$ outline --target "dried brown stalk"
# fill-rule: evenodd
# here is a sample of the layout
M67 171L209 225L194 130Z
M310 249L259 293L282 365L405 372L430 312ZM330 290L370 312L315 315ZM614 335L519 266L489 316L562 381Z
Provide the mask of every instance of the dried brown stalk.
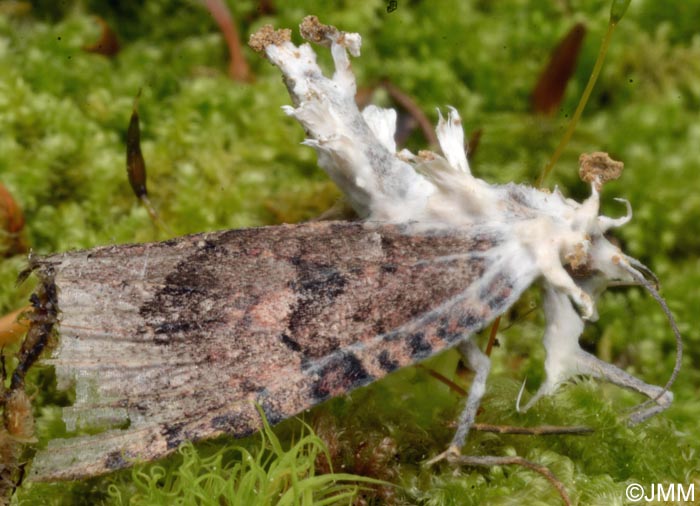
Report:
M554 475L550 469L543 465L539 464L518 456L501 457L495 456L459 456L450 458L450 462L465 466L488 467L508 465L518 465L532 470L543 476L557 491L566 506L571 506L572 503L562 482Z
M389 94L393 100L407 111L417 122L431 147L437 147L439 143L432 124L420 107L412 98L388 80L383 80L381 85Z
M473 423L472 428L479 431L504 434L527 435L585 435L593 433L594 429L584 426L561 426L545 425L530 427L523 427L498 425L479 423Z
M220 29L228 47L230 59L229 66L229 74L232 79L236 81L252 81L252 75L249 66L244 57L241 42L240 42L238 30L228 7L223 0L202 0Z

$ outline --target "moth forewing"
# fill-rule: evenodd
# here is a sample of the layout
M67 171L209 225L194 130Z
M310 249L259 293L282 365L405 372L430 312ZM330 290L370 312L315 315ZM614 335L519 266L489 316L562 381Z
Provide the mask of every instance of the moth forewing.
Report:
M58 293L60 344L47 362L55 367L59 385L75 385L75 405L63 409L69 430L99 427L106 430L96 435L54 440L36 456L30 477L37 480L70 479L99 474L130 465L135 460L153 460L174 451L182 442L229 434L242 437L260 428L261 420L255 406L259 404L272 424L298 413L330 397L340 395L460 342L508 308L537 275L534 266L512 260L511 245L496 226L488 225L445 229L368 223L324 222L193 235L161 243L103 247L46 258L54 275L45 281L53 284Z

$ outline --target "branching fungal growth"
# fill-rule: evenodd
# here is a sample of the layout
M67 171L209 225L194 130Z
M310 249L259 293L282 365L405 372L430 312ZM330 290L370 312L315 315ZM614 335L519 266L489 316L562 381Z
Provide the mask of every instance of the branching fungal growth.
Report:
M450 449L440 457L458 454L474 422L489 371L489 359L469 337L509 308L528 286L539 279L544 289L546 380L524 409L575 374L592 375L646 395L651 401L632 416L638 422L669 406L673 395L665 388L649 385L582 350L577 342L586 321L597 318L595 300L612 284L642 284L655 294L649 270L604 238L605 231L627 223L632 214L615 219L599 215L599 191L605 181L618 176L622 166L600 153L582 159L583 178L591 183L591 196L580 204L555 191L550 193L517 184L491 185L472 175L466 154L461 119L454 108L438 119L437 136L442 153L398 151L394 140L396 112L370 105L360 113L354 101L356 88L348 53L359 57L361 38L307 17L301 25L302 37L330 49L336 66L332 79L323 75L310 44L293 45L289 31L263 27L249 42L281 70L294 105L284 109L302 124L324 170L340 188L363 221L314 223L200 234L160 243L104 247L52 256L38 264L42 279L57 295L59 343L48 363L55 366L59 386L75 384L76 402L63 410L68 429L98 427L106 432L53 442L35 458L30 477L37 480L68 479L98 474L169 454L185 440L198 440L223 434L246 435L262 427L255 405L274 423L450 347L457 347L476 373Z
M354 96L356 88L347 53L359 57L361 36L341 32L310 15L299 27L304 39L331 48L336 70L331 80L323 76L310 45L294 46L286 36L267 27L251 37L251 47L264 51L268 59L281 70L295 106L284 110L302 124L309 137L304 143L317 149L320 165L344 192L360 216L371 222L404 223L416 231L430 229L451 233L484 227L508 239L487 252L499 261L500 273L480 279L486 291L497 275L510 290L522 291L520 284L541 276L545 292L545 312L548 322L544 337L547 379L523 409L527 410L538 399L553 392L560 383L577 374L588 374L643 393L659 405L632 415L632 420L641 421L671 404L672 394L664 388L648 385L581 349L578 342L585 320L597 319L594 301L607 286L620 283L641 284L650 271L609 242L603 235L610 228L624 225L633 217L627 200L627 216L615 219L599 215L599 193L604 183L619 177L624 166L604 153L581 155L581 179L591 184L591 196L581 204L566 198L557 190L551 193L520 185L490 185L472 175L464 148L464 134L458 112L451 108L446 120L440 115L437 132L442 155L421 150L417 156L404 149L397 153L394 139L396 115L393 110L369 106L360 113L355 106ZM469 340L458 346L477 373L452 446L461 448L483 392L488 360Z

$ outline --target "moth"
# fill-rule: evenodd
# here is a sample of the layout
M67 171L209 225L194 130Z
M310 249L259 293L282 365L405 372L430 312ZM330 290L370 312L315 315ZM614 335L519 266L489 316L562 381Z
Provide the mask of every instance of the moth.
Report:
M516 184L492 185L470 174L459 113L451 108L446 120L441 114L436 131L442 153L398 151L394 139L396 112L368 105L361 113L354 102L356 87L348 55L359 56L361 38L306 17L300 27L303 38L330 49L336 69L331 78L323 75L310 44L293 45L289 31L264 27L251 37L250 45L281 70L293 104L284 110L301 123L322 167L342 191L362 220L355 222L320 222L198 234L158 243L110 246L34 259L32 267L40 277L39 293L52 296L42 307L55 316L43 335L58 334L58 342L44 362L54 367L60 388L75 387L76 400L62 412L68 429L101 428L101 433L52 441L35 458L28 478L36 480L73 479L96 475L165 456L187 440L199 440L225 434L245 436L261 428L258 405L272 424L454 346L476 372L448 454L458 453L475 418L486 384L490 361L469 337L506 311L532 283L539 282L544 289L546 380L524 409L574 375L587 374L642 393L650 399L631 416L638 422L669 406L674 395L664 387L650 385L582 350L577 342L586 320L596 319L595 300L606 287L617 283L642 284L654 293L651 271L607 240L604 233L631 220L630 204L623 218L599 216L599 191L604 182L618 176L622 166L600 153L582 157L581 174L591 185L591 195L581 204L562 195Z

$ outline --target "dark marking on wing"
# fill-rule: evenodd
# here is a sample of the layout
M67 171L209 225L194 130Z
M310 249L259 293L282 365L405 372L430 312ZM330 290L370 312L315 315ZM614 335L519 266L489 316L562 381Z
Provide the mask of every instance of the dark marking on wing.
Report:
M211 308L210 301L224 300L227 294L223 293L212 266L212 257L223 255L223 248L217 243L221 241L207 240L202 242L203 246L198 248L176 265L174 269L166 276L163 288L157 291L152 299L143 303L139 309L139 313L145 323L141 328L145 331L151 330L157 336L153 339L156 344L168 345L180 336L187 336L187 340L196 340L209 334L222 323L221 308Z
M157 326L154 329L155 334L168 334L168 335L180 332L184 333L193 330L197 326L195 321L184 321L180 319L176 321L166 322ZM156 336L155 341L166 345L170 341L164 337L159 340Z
M322 313L341 295L345 292L347 280L343 274L333 266L310 262L298 257L291 260L297 271L297 278L289 283L289 287L296 293L297 301L288 319L288 336L294 336L303 332L314 325ZM339 343L337 339L325 339L325 342L311 342L309 346L304 347L297 341L291 337L289 338L299 343L299 351L303 351L305 357L310 358L322 357L338 349Z
M396 272L398 267L394 264L385 264L380 267L380 268L383 273L392 274Z
M387 372L391 372L395 370L399 367L399 363L395 360L391 358L390 354L386 349L380 352L378 359L379 364L382 369Z
M444 316L439 319L436 332L437 336L447 343L451 344L459 339L464 333L460 330L455 330L452 319L448 316Z
M419 360L428 356L429 356L432 351L432 346L426 340L424 332L416 332L408 337L408 342L409 352L412 358Z
M470 312L466 312L466 313L460 316L458 320L458 324L460 327L472 329L480 329L483 322L481 318L474 314Z
M226 431L230 430L237 425L236 422L237 415L231 414L225 414L223 415L216 416L211 419L211 427L216 430Z
M194 286L190 286L176 285L172 285L167 285L161 290L160 294L176 297L188 297L193 295L206 293L199 287Z
M483 300L487 300L491 310L495 312L500 311L509 300L512 294L513 282L505 275L498 275L484 288L480 294Z
M279 336L280 341L292 351L297 352L301 351L302 349L300 344L285 333L284 333Z
M251 377L252 378L243 378L240 383L240 391L247 394L250 393L256 393L261 392L265 390L265 386L258 383L254 380L256 379Z
M256 402L261 407L268 422L272 425L276 424L288 417L290 414L285 413L281 402L273 397L271 397L267 391L263 391L257 398Z
M128 466L129 462L125 460L122 451L113 451L107 455L104 464L106 468L110 470L114 470L121 469Z
M168 449L172 449L176 448L187 439L183 433L183 429L187 424L187 422L183 421L181 422L176 422L168 424L163 427L161 431L161 435L165 438Z
M352 389L368 383L374 379L367 372L358 358L353 353L343 353L338 356L331 359L322 369L319 373L319 379L315 381L311 391L315 399L321 401L333 396L339 395L347 392Z

